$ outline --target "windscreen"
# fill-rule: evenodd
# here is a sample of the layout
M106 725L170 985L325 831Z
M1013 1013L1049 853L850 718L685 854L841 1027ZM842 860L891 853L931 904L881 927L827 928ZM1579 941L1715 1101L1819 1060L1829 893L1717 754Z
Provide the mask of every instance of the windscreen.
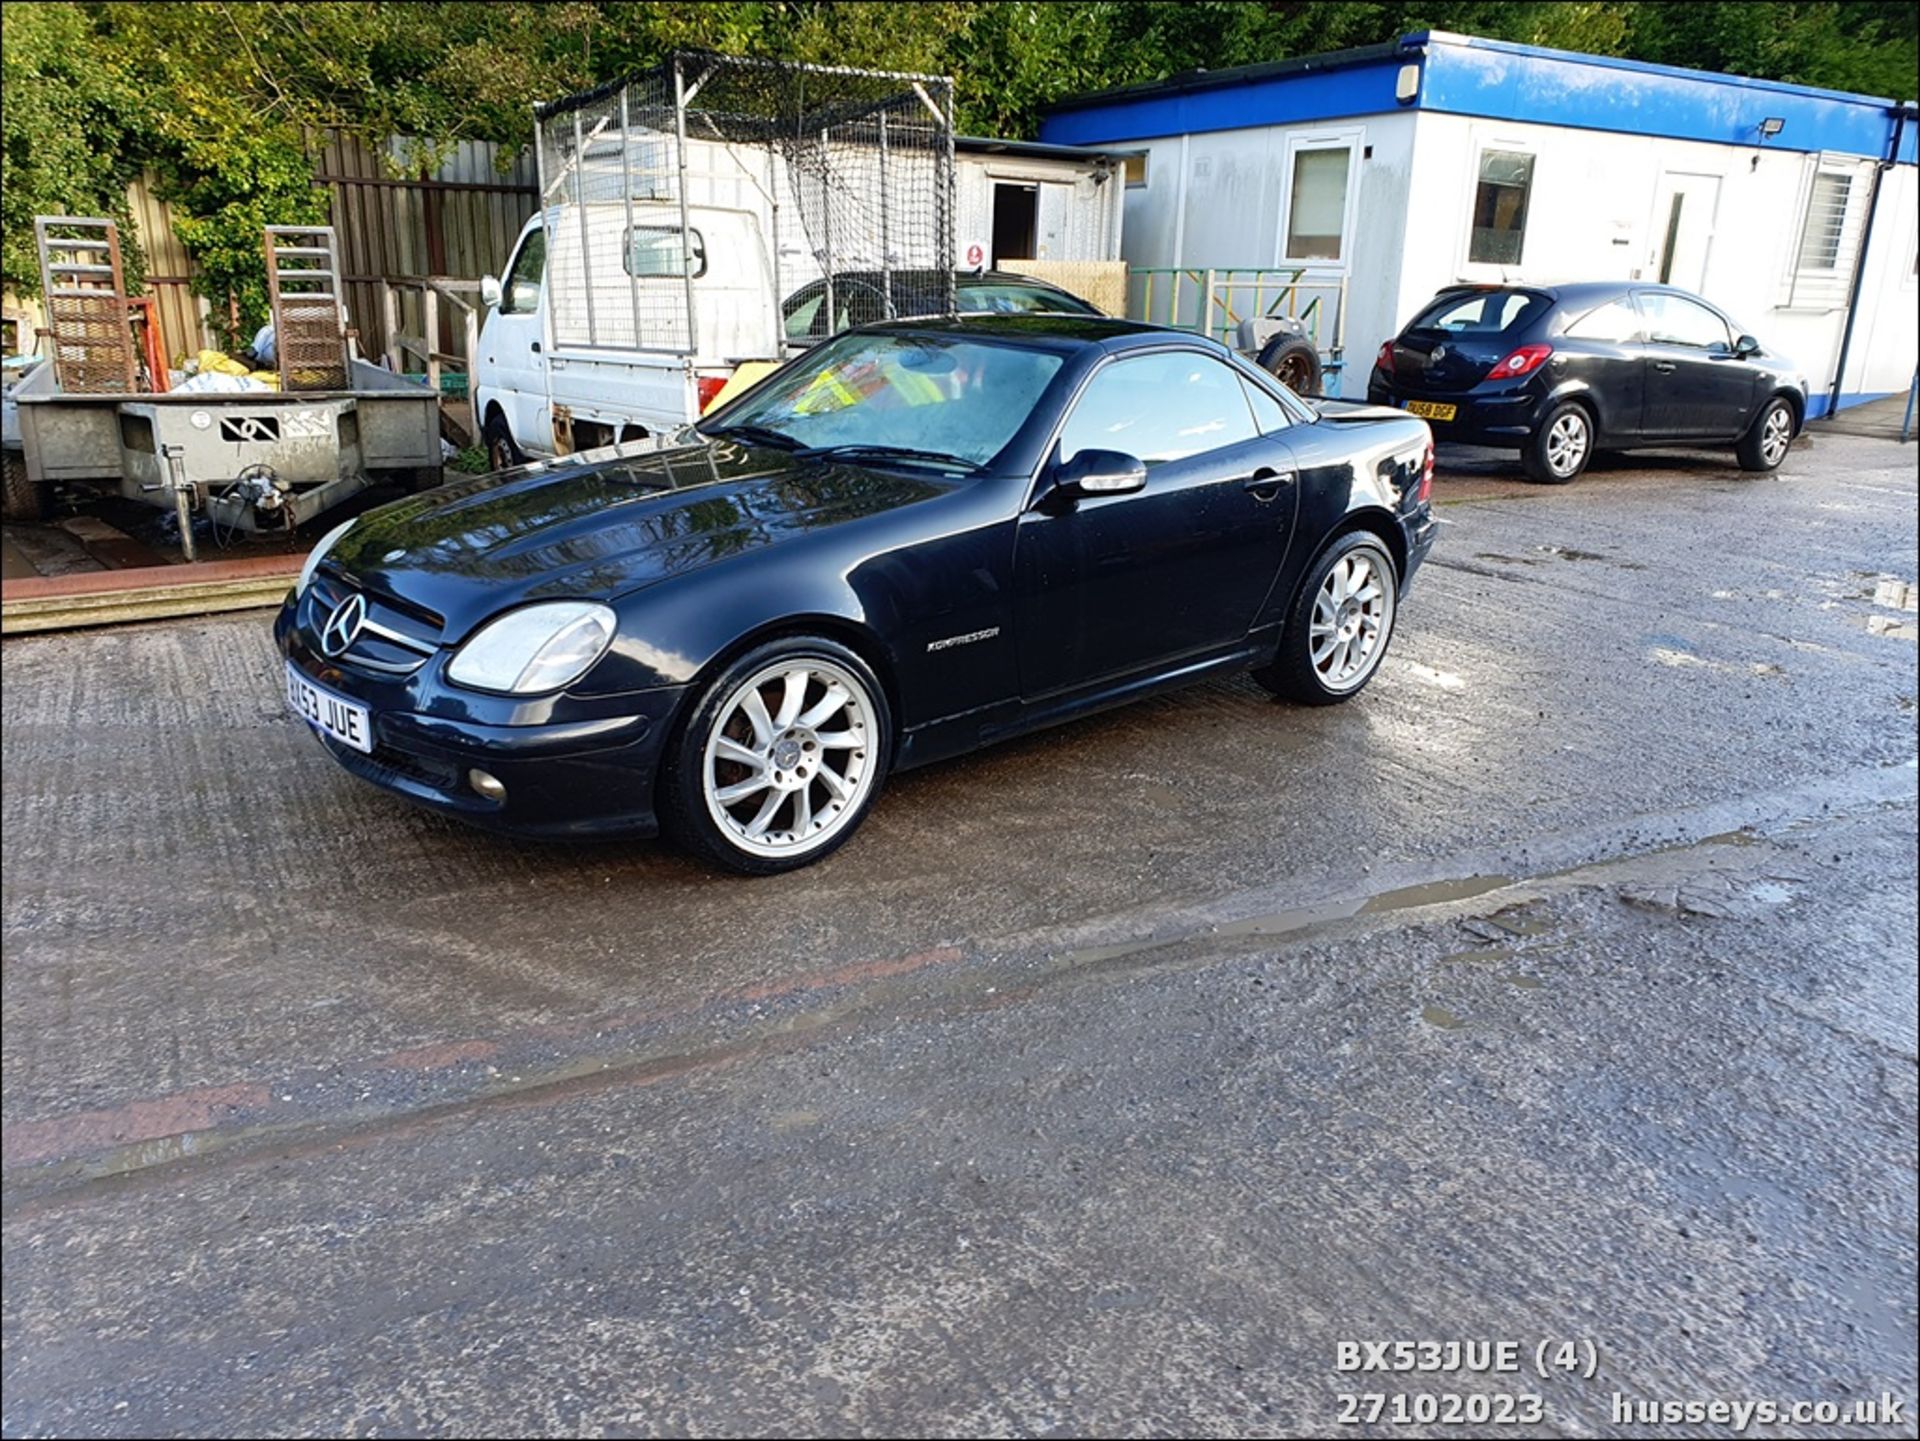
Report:
M1060 355L1034 349L961 338L904 334L853 334L824 345L761 384L714 422L715 434L740 426L775 432L803 447L875 446L907 448L954 457L981 466L1000 453L1029 416L1063 363Z

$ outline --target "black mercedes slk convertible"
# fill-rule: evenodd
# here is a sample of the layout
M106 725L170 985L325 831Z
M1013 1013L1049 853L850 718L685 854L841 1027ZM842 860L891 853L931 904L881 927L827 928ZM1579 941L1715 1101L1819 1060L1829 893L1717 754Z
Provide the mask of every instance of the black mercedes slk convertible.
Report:
M1221 346L1190 334L1094 317L990 316L874 325L824 342L681 435L465 480L385 506L339 528L317 545L275 623L289 703L347 770L408 799L501 830L557 837L664 832L710 862L753 874L818 860L852 835L888 774L1156 691L1247 667L1272 692L1312 705L1350 699L1379 671L1408 581L1432 544L1430 430L1406 413L1334 401L1304 402Z

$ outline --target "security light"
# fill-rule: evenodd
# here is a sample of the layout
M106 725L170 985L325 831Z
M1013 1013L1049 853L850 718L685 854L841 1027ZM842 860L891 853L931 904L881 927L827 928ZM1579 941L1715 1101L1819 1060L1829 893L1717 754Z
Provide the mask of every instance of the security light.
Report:
M1781 133L1784 128L1785 121L1783 117L1765 117L1757 127L1762 139L1770 139Z

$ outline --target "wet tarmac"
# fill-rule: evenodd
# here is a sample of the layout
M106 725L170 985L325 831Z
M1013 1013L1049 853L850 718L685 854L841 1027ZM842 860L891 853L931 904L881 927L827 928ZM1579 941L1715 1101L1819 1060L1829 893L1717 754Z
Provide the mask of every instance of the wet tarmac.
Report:
M339 772L281 708L263 620L246 616L5 643L5 1432L1054 1433L1320 1434L1338 1424L1342 1394L1541 1394L1544 1419L1500 1434L1669 1434L1613 1425L1610 1399L1849 1399L1915 1395L1915 468L1911 446L1824 434L1762 481L1713 456L1613 461L1573 488L1533 487L1485 456L1443 456L1441 547L1412 590L1386 671L1358 703L1313 713L1273 703L1246 681L1198 688L897 779L856 841L818 868L766 882L719 878L648 843L563 848L506 843L405 808ZM1356 1375L1335 1370L1341 1340L1592 1341L1598 1376ZM1353 1434L1461 1434L1382 1420Z

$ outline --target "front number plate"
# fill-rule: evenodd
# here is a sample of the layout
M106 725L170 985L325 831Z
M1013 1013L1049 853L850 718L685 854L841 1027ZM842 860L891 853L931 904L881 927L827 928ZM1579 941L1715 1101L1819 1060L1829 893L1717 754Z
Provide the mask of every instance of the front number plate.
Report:
M371 753L373 745L369 710L312 683L290 661L286 665L286 694L289 707L315 729L363 753Z
M1404 406L1410 413L1429 420L1448 421L1454 420L1457 407L1453 404L1438 403L1425 401L1407 401Z

